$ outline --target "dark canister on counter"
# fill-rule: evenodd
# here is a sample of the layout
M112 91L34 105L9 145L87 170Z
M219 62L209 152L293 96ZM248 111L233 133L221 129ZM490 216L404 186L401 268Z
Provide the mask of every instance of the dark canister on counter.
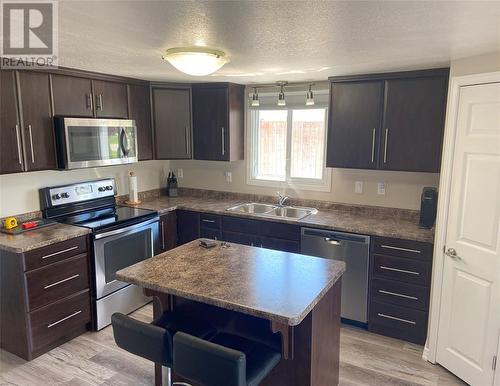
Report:
M420 222L419 224L421 228L429 229L432 228L435 222L437 209L437 189L433 187L424 187L421 196Z

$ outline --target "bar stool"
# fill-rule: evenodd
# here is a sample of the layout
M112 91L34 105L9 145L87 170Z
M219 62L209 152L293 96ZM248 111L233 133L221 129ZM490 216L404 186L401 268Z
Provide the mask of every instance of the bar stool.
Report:
M171 369L173 362L173 339L175 334L180 330L201 338L210 337L215 334L215 329L209 324L198 318L186 314L181 311L166 312L159 318L150 323L146 323L132 318L126 315L119 313L114 313L111 318L115 342L121 348L131 353L154 362L162 365L162 372L163 386L171 386ZM177 385L187 385L182 382Z
M219 332L207 340L182 332L178 332L174 335L173 344L173 368L175 373L188 380L204 386L257 386L274 368L281 361L281 352L275 348L248 338L233 334Z

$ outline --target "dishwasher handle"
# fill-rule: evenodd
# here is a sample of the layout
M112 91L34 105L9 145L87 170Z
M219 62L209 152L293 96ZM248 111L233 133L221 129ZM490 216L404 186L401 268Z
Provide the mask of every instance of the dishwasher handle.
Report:
M339 240L333 239L335 238L325 237L324 239L327 243L332 245L339 246L341 245L341 241Z

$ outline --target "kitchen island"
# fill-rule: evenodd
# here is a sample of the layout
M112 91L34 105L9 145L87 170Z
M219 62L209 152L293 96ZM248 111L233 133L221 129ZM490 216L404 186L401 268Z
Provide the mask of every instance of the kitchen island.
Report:
M278 338L281 345L282 360L263 382L263 386L295 385L330 386L338 384L339 362L341 277L345 269L345 264L341 262L296 254L234 244L218 243L216 247L208 249L201 247L198 239L117 272L117 279L143 287L146 294L155 297L154 308L155 317L179 307L190 307L193 311L193 317L199 317L217 325L224 325L226 329L237 329L249 334L258 334ZM159 367L156 366L157 384L160 380Z

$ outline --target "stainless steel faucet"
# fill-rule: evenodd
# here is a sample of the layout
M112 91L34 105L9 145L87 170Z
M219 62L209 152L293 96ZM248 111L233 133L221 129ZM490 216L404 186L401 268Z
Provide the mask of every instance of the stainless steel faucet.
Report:
M289 198L288 196L283 196L278 190L277 195L278 193L278 206L282 207Z

